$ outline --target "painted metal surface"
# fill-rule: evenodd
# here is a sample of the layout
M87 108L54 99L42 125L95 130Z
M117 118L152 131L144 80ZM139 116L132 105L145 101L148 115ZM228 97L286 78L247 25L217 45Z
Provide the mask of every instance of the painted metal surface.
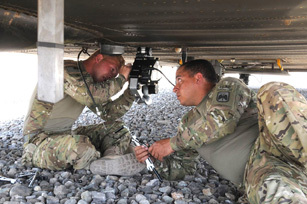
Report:
M149 46L153 48L153 54L166 62L177 62L182 55L173 50L177 47L188 47L188 56L197 58L222 59L228 62L233 58L247 62L258 60L262 61L282 59L284 67L290 69L307 69L307 1L297 0L259 0L255 1L235 0L162 0L131 0L127 1L119 0L93 0L89 1L73 0L65 0L65 35L66 53L74 51L75 43L92 43L99 41L127 45L127 56L133 56L136 51L135 46ZM15 49L35 47L36 37L37 0L22 1L18 0L1 0L0 5L0 50ZM264 66L269 69L272 65Z

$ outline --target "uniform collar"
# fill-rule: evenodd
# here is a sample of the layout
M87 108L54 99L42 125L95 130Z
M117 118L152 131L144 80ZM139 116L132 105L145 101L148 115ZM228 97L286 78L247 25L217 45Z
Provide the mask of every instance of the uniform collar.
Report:
M204 111L207 112L206 109L206 103L207 101L211 96L213 92L216 87L215 85L202 100L195 108L196 110L202 114L205 114Z

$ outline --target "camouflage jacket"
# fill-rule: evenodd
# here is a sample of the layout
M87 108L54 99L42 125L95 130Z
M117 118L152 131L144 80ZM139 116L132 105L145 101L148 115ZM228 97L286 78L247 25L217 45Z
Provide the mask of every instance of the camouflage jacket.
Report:
M240 79L230 78L223 78L204 98L199 105L192 109L184 116L179 124L177 135L171 138L171 147L176 151L183 149L195 149L199 148L204 144L208 144L234 132L240 118L244 112L250 112L255 114L256 110L256 100L255 93L250 90Z
M125 114L130 108L135 98L130 92L129 88L120 97L113 101L112 102L111 97L118 93L123 87L126 81L125 77L121 74L116 77L100 83L95 83L92 78L85 70L82 65L83 73L96 104L98 105L98 108L101 112L101 118L106 121L112 121L119 118ZM91 98L82 79L78 69L75 61L65 61L64 83L64 87L65 93L73 98L82 105L86 106L94 112L96 113L95 107Z
M28 113L25 119L24 132L23 130L24 135L29 135L29 138L41 132L52 133L59 132L70 131L73 124L80 114L85 106L89 107L94 112L96 112L93 102L89 95L78 69L76 61L64 61L64 99L54 104L37 100L36 95L36 89L34 92ZM81 65L85 79L99 109L102 113L100 117L106 121L112 121L120 117L128 111L134 100L134 97L130 94L130 90L127 89L119 98L113 101L110 98L121 90L126 80L124 76L120 74L118 77L99 83L95 83L90 75L85 70L81 62Z

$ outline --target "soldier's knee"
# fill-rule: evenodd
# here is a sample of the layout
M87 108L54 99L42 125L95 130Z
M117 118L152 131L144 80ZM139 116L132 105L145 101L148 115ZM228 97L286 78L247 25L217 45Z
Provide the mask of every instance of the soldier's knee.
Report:
M251 192L248 196L251 203L277 203L286 202L294 203L296 202L292 202L297 200L297 198L306 198L303 192L300 188L300 187L297 183L292 181L288 178L284 177L280 175L273 174L271 175L267 175L260 184L256 190Z
M263 96L264 94L273 96L278 95L275 93L280 91L278 90L295 90L294 87L286 83L282 82L270 82L261 86L257 94L258 101L260 100L261 102L264 98L265 99Z
M34 153L32 162L34 166L47 169L54 170L61 170L66 169L72 167L76 169L81 169L86 167L93 159L99 158L100 154L96 150L87 137L82 135L60 135L58 136L50 137L43 141L37 148Z

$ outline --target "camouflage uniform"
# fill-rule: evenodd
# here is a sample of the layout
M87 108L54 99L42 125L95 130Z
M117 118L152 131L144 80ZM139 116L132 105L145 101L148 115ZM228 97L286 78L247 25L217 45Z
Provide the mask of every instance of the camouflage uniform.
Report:
M306 153L307 137L306 133L307 125L307 101L294 88L286 84L280 83L271 83L262 87L258 93L258 115L259 131L256 131L256 138L251 137L245 145L238 141L237 147L243 146L248 153L242 161L243 171L245 165L245 171L240 184L244 183L248 198L251 203L280 203L284 202L293 203L306 201ZM165 158L163 162L157 162L160 171L164 177L171 180L183 178L185 174L192 174L195 170L195 166L198 153L205 157L203 149L210 145L215 147L219 152L219 143L223 140L231 135L235 135L238 131L238 126L242 121L252 117L257 113L256 100L253 93L239 80L231 78L224 78L219 82L197 107L194 108L183 117L179 125L177 135L171 139L171 146L177 152ZM230 177L229 180L234 181L239 181ZM224 169L215 169L219 172ZM216 150L211 147L211 151ZM229 144L233 141L228 140ZM209 154L208 158L213 155Z
M95 112L95 107L88 93L84 83L78 70L76 62L72 61L65 61L64 70L64 99L54 104L37 100L35 91L33 95L30 108L25 120L24 130L23 134L25 140L23 157L22 160L25 165L33 165L37 167L55 170L60 170L68 168L81 169L87 167L91 161L98 158L108 149L112 147L117 154L121 154L127 151L130 141L129 131L123 125L119 119L124 113L128 111L134 100L128 89L117 99L113 101L109 98L121 90L126 80L122 75L104 82L98 83L94 83L93 79L85 70L81 62L81 65L85 77L99 110L102 112L101 117L105 122L101 124L78 128L72 132L71 129L74 122L78 118L85 106Z
M307 196L307 104L306 99L291 86L284 83L272 82L261 87L257 95L258 103L257 103L259 118L259 127L260 133L252 151L249 161L246 166L245 177L245 187L250 203L307 203L306 194Z
M167 157L166 156L161 164L158 160L156 164L160 166L160 171L164 177L171 180L175 180L184 178L185 174L192 174L196 169L196 165L199 149L208 144L213 143L230 134L233 133L239 120L243 114L255 115L257 111L256 112L255 96L242 81L232 78L223 78L204 98L200 104L191 110L184 116L179 124L177 135L171 139L171 146L175 151L175 153ZM247 162L248 158L247 156L245 162ZM243 175L244 170L242 172Z

